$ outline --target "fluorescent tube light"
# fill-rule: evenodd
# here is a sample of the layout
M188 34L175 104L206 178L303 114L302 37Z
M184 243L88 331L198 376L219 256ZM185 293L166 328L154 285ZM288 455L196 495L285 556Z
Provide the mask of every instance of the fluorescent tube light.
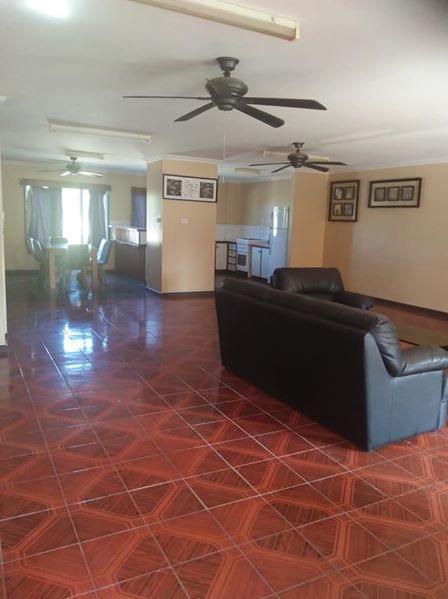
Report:
M102 160L104 159L104 154L92 152L67 149L65 151L65 155L69 157L74 157L72 156L83 158L90 158Z
M61 132L76 133L96 136L107 137L124 140L128 140L146 143L151 143L151 137L149 134L136 132L115 130L71 123L56 121L49 121L49 132Z
M67 18L70 13L69 6L67 0L28 0L28 5L31 9L51 17L58 18Z
M132 0L136 2L148 5L214 21L221 23L288 40L299 39L299 24L297 19L282 17L255 9L241 6L222 0Z

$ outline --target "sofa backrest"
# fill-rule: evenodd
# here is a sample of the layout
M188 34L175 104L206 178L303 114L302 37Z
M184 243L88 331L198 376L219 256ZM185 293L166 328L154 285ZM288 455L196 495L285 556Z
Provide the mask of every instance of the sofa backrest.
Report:
M285 291L306 294L334 294L344 290L343 282L338 268L310 267L299 267L297 268L283 267L275 269L271 282L273 287Z
M221 288L233 293L247 296L259 301L272 304L317 318L330 321L364 331L371 334L376 342L386 368L390 375L395 376L399 375L403 366L401 352L395 327L388 317L371 311L367 311L335 303L312 298L297 293L287 293L269 287L265 285L249 281L234 279L225 279Z

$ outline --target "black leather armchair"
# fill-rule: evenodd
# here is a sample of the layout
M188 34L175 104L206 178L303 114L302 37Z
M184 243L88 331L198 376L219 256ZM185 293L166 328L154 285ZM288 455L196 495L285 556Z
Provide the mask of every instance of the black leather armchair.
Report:
M373 299L367 296L357 293L345 291L341 275L338 269L333 267L329 268L319 267L284 267L275 269L270 282L272 287L284 291L305 294L310 297L339 303L362 309L369 309L373 307L374 303Z

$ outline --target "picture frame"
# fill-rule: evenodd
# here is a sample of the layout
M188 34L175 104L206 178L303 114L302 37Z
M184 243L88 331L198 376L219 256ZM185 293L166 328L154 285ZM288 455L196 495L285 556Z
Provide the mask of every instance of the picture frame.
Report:
M163 200L193 201L211 203L217 203L218 180L211 178L189 177L177 175L163 174Z
M350 180L348 181L335 181L331 183L330 190L329 205L328 220L339 222L356 222L357 218L359 189L360 180Z
M368 203L368 208L394 208L419 207L420 201L422 178L407 178L403 179L399 179L375 181L370 181Z

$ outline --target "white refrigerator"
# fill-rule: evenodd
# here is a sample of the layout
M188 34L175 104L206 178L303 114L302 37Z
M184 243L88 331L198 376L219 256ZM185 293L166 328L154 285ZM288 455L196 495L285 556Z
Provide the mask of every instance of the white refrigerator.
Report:
M290 211L289 207L279 206L281 207L273 207L270 218L269 243L269 275L268 280L276 268L283 267L287 265L289 231L289 219Z

